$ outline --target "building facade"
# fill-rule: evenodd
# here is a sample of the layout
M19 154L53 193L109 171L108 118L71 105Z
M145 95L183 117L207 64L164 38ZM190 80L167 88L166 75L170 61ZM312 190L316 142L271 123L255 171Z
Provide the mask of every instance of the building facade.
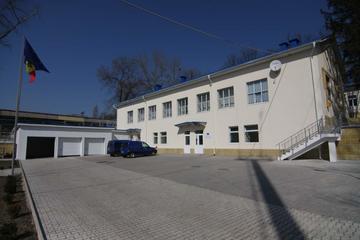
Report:
M322 119L326 119L327 124L334 124L341 114L343 102L342 87L334 62L334 53L329 41L325 39L293 48L261 58L170 87L166 88L120 103L117 112L117 128L128 130L132 129L134 133L131 137L135 139L140 139L158 148L159 152L174 153L190 153L215 155L230 155L242 157L254 156L275 158L279 153L278 143L312 123ZM276 63L275 68L270 69L270 63Z

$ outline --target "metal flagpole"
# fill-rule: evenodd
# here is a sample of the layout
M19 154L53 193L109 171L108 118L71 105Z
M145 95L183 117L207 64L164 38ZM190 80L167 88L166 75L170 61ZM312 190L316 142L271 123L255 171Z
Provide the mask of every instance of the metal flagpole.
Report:
M20 103L21 92L22 88L23 76L23 72L24 56L25 38L23 35L21 52L20 61L19 74L18 85L16 102L15 121L13 130L14 130L13 148L12 161L11 165L12 169L12 176L14 176L14 164L16 156L17 147L16 142L17 132L18 118L18 114Z

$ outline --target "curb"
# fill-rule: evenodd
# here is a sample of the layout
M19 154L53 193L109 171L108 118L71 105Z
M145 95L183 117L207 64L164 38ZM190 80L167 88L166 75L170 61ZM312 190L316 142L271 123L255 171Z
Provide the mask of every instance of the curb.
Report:
M30 206L31 211L37 234L38 240L47 240L46 234L45 233L44 228L41 222L38 211L35 205L28 183L25 172L22 165L21 160L19 160L19 164L21 169L21 172L23 176L23 178L25 189L27 199Z

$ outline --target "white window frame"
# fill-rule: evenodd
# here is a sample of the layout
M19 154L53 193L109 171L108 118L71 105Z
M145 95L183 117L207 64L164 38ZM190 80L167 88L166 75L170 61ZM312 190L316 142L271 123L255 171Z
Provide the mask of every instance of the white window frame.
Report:
M247 88L248 104L254 104L258 103L267 102L269 101L269 97L268 84L267 78L266 78L254 81L252 81L247 83Z
M145 117L145 108L139 108L138 111L138 122L143 122Z
M178 108L178 114L179 116L183 115L187 115L188 113L188 98L186 97L184 98L182 98L177 100Z
M133 111L131 110L132 111L128 111L127 114L127 123L133 123Z
M348 95L348 99L349 107L350 107L354 108L358 106L358 99L356 95Z
M247 124L249 125L244 125L244 132L245 138L245 142L250 143L255 143L260 142L259 130L258 125L259 124ZM247 137L247 133L253 133L251 132L255 132L257 133L257 137L258 141L249 141L251 140ZM251 126L256 126L257 128L255 129L251 129L249 130L246 128Z
M218 90L218 105L219 109L227 108L232 107L234 107L234 87L232 86L230 87L229 87L221 89Z
M229 142L232 143L239 143L239 127L237 126L230 126L229 129ZM237 134L237 141L232 141L232 134ZM232 128L237 128L237 130L232 130Z
M210 111L210 92L205 92L207 93L202 93L197 95L197 112L201 112Z
M158 134L159 133L155 132L153 134L153 142L154 144L158 144Z
M167 132L160 132L160 143L163 144L167 144Z
M155 120L156 118L156 105L151 105L153 106L149 106L148 111L148 119L151 120Z
M168 118L172 117L172 102L170 101L166 102L164 102L163 105L163 118Z

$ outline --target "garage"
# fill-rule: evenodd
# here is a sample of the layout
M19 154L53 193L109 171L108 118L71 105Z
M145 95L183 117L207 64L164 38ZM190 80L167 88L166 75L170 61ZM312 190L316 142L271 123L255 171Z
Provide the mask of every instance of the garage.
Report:
M101 155L105 154L105 139L103 138L85 138L85 145L84 154L87 155Z
M59 138L58 152L58 156L80 156L81 154L81 138L66 138L60 137L62 138Z
M26 156L27 159L39 158L54 157L54 149L55 137L27 137L27 141Z

